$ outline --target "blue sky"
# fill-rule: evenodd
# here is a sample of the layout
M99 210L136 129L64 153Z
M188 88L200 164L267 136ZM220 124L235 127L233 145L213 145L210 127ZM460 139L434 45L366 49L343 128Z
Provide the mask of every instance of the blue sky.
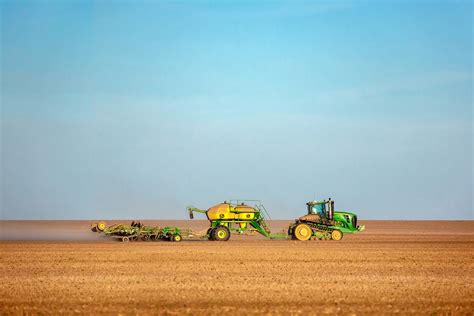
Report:
M472 96L473 86L472 1L359 1L329 2L271 1L215 2L193 1L166 2L86 1L1 1L1 218L6 219L185 218L185 205L192 204L205 208L229 198L261 198L274 218L291 219L305 212L305 201L333 197L337 209L357 212L361 219L473 219L473 159Z

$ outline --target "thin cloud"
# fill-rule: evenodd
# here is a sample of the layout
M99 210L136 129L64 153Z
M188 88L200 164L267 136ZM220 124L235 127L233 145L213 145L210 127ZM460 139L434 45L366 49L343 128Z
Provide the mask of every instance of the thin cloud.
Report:
M246 5L240 5L234 9L226 5L220 6L215 6L211 8L203 6L205 5L192 7L196 14L203 15L208 17L219 16L223 16L235 18L248 18L252 19L257 18L282 18L301 17L321 14L351 9L353 6L353 2L324 2L320 3L306 2L295 2L286 1L282 2L260 3L257 5L250 3ZM182 8L187 8L184 4Z
M360 99L368 97L380 96L391 93L406 92L417 90L417 91L427 89L438 88L449 85L472 81L472 73L464 71L452 71L447 70L433 73L414 74L386 80L382 82L371 82L362 86L338 89L325 93L321 94L318 98L319 101L331 102L335 100L351 100Z

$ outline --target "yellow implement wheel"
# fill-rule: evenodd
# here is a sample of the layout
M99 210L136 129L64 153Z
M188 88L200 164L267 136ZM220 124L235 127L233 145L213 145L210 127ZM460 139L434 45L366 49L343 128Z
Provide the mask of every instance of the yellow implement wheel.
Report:
M331 239L337 241L341 240L343 238L343 234L342 232L338 230L333 230L335 231L332 231L331 235Z
M182 240L182 236L178 234L177 234L173 236L172 239L174 242L180 242Z
M308 225L304 224L298 224L294 230L294 234L295 238L301 241L306 241L310 239L312 235L312 231L310 227Z
M106 227L106 223L104 222L99 222L97 225L97 229L100 231L104 231L104 230Z
M230 237L230 231L227 227L223 226L218 226L216 227L215 227L212 233L213 233L213 240L220 241L227 241Z

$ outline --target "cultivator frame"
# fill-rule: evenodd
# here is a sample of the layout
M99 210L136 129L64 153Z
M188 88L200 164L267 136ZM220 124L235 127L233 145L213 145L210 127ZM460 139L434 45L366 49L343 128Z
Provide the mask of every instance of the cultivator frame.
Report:
M93 232L103 233L107 236L118 239L124 242L136 241L140 240L145 241L157 241L162 240L178 242L182 241L182 230L179 228L170 226L164 227L143 225L141 222L133 222L130 225L126 224L115 224L108 227L105 222L94 223L91 228Z

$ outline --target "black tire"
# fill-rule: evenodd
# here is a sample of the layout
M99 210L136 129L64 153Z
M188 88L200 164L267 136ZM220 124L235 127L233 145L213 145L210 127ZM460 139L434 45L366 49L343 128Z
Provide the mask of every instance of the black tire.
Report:
M225 241L229 240L231 234L229 228L226 227L221 225L214 228L212 232L213 240L218 241Z
M290 239L292 240L296 240L296 237L295 237L293 232L294 228L295 227L291 226L288 228L288 232L287 233Z
M207 230L207 235L209 240L214 241L213 237L213 233L214 227L213 229L212 227Z

